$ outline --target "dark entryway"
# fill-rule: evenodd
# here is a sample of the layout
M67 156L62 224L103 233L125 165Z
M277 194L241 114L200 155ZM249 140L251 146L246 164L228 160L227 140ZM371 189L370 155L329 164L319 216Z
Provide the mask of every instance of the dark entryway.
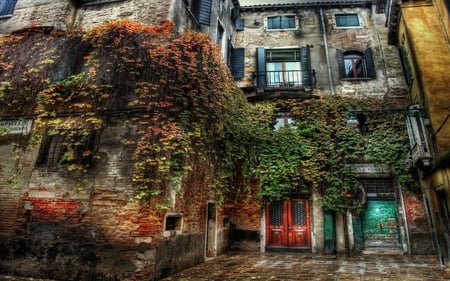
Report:
M309 201L306 199L289 199L287 200L279 200L269 203L266 210L266 251L311 251L310 222L310 214Z

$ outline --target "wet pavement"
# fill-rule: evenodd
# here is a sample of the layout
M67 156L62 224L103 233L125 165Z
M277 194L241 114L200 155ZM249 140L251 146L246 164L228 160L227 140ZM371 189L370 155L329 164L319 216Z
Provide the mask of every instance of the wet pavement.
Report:
M281 280L285 281L294 280L337 281L396 281L400 280L415 281L431 281L450 280L450 268L441 266L435 256L379 255L358 255L349 257L345 256L277 253L231 253L209 260L204 263L171 276L162 280L169 281L206 280L211 281L217 280L224 281L249 280Z

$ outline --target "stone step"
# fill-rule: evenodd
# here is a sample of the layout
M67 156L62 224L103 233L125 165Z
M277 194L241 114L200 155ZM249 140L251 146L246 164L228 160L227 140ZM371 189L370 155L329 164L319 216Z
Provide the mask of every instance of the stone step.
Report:
M367 248L362 251L362 254L367 255L402 255L404 254L401 248L392 248L374 247L370 247L372 248Z

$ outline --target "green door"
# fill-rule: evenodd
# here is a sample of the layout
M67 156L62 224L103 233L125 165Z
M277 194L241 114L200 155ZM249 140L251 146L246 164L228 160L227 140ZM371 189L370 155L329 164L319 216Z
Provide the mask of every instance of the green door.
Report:
M364 213L363 226L364 245L366 249L371 248L381 248L400 249L400 240L398 219L397 212L397 205L395 199L369 199Z

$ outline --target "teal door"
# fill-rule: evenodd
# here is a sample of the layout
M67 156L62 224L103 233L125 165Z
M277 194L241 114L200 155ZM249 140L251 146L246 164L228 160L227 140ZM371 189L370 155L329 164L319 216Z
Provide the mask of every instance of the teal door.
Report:
M362 228L363 228L364 244L365 248L383 248L400 249L400 237L397 210L397 205L395 199L369 199L364 214Z

